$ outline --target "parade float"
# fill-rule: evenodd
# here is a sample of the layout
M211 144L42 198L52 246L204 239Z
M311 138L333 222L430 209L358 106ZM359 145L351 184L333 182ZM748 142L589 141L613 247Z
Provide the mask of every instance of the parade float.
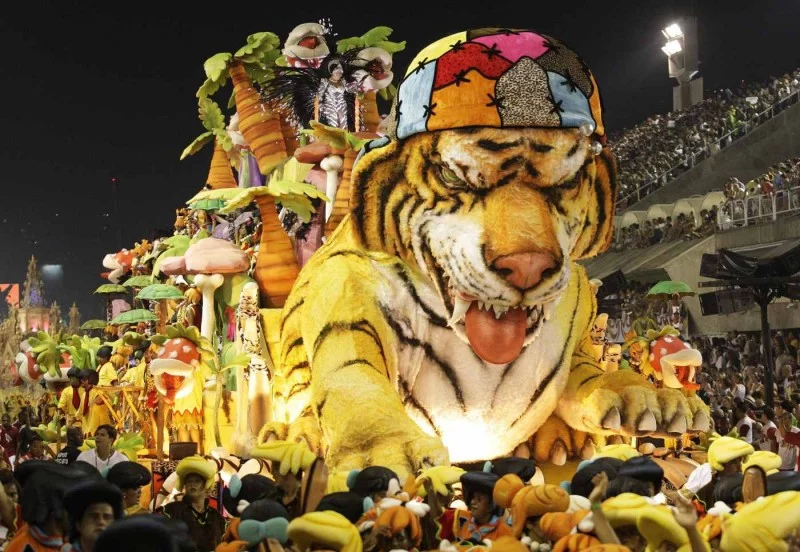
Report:
M594 76L580 58L559 41L530 31L486 29L458 33L429 45L416 56L395 88L391 57L406 45L390 40L392 29L380 26L358 37L335 40L327 24L307 23L294 28L284 41L270 31L251 34L239 50L213 55L203 65L206 78L195 94L203 132L183 151L182 158L212 150L206 185L175 210L174 233L105 255L99 295L108 315L70 333L26 338L11 346L27 359L14 365L15 373L66 378L69 367L101 372L110 363L120 380L94 384L89 396L128 437L140 436L139 458L159 458L183 451L248 458L270 443L301 443L333 474L383 464L401 475L448 463L468 465L512 455L571 470L604 447L650 437L679 441L709 430L709 411L695 393L696 354L670 328L631 337L625 345L606 342L607 316L597 313L596 288L576 261L604 252L611 239L617 168L606 144L600 95ZM110 359L95 358L101 347L111 347Z

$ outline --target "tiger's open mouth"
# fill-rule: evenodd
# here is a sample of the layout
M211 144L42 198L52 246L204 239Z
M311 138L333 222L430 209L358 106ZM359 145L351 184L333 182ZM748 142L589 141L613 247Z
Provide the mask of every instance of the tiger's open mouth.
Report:
M492 364L505 364L518 358L524 348L538 337L544 324L549 320L555 308L557 300L552 300L542 304L509 306L482 300L459 291L453 285L448 285L449 307L451 314L448 323L457 335L469 343L474 352L483 360Z

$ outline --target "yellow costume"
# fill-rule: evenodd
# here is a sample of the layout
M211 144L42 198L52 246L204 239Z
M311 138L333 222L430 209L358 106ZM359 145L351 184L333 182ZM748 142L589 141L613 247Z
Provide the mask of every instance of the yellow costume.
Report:
M100 400L100 392L92 387L88 396L89 405L88 412L83 416L82 427L85 434L89 435L93 435L99 426L106 424L113 425L112 417L108 408L103 402L96 404Z
M144 385L147 366L147 362L143 360L136 366L128 370L122 378L121 383L132 385L136 387L143 387Z
M60 412L61 412L71 420L77 419L82 420L82 409L85 396L85 390L81 387L77 387L77 392L79 398L77 407L74 406L74 398L76 390L73 386L67 386L61 393L57 407Z
M103 387L111 386L118 381L118 375L116 370L114 366L111 362L107 362L98 371L99 375L99 379L98 386Z

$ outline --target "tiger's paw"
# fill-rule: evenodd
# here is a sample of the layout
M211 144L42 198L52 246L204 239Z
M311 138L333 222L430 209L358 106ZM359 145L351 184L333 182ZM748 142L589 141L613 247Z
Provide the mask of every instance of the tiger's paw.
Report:
M290 424L286 424L278 422L272 422L265 424L258 435L257 443L260 444L276 441L286 441L298 443L305 443L311 451L320 456L323 454L322 445L322 435L321 430L317 421L313 416L303 416Z
M429 436L420 432L411 432L407 435L390 434L371 441L369 447L364 450L362 442L349 449L344 446L336 447L338 451L332 447L326 461L331 472L348 472L354 469L361 469L371 466L382 466L390 469L397 473L401 481L405 481L407 477L421 469L444 465L449 465L449 453L439 438Z
M604 445L606 441L603 435L590 435L585 432L570 428L562 419L555 415L551 415L545 423L541 426L532 439L533 459L542 463L551 463L555 465L564 465L568 459L578 459L582 460L592 458L598 448ZM517 447L513 455L526 457L517 451L523 451L528 449L527 442Z
M615 390L601 387L592 392L585 400L587 417L583 420L593 433L610 434L619 434L628 436L669 435L673 436L685 433L692 425L692 413L685 397L681 391L672 389L664 389L658 390L649 385L632 385Z

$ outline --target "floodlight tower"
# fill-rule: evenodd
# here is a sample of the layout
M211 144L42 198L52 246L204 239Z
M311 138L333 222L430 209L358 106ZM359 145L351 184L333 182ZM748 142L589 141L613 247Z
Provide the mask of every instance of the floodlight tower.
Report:
M667 41L661 49L668 58L669 76L675 79L679 84L673 88L673 110L682 110L703 100L703 79L699 76L697 26L697 21L695 17L685 17L671 24L661 31Z

